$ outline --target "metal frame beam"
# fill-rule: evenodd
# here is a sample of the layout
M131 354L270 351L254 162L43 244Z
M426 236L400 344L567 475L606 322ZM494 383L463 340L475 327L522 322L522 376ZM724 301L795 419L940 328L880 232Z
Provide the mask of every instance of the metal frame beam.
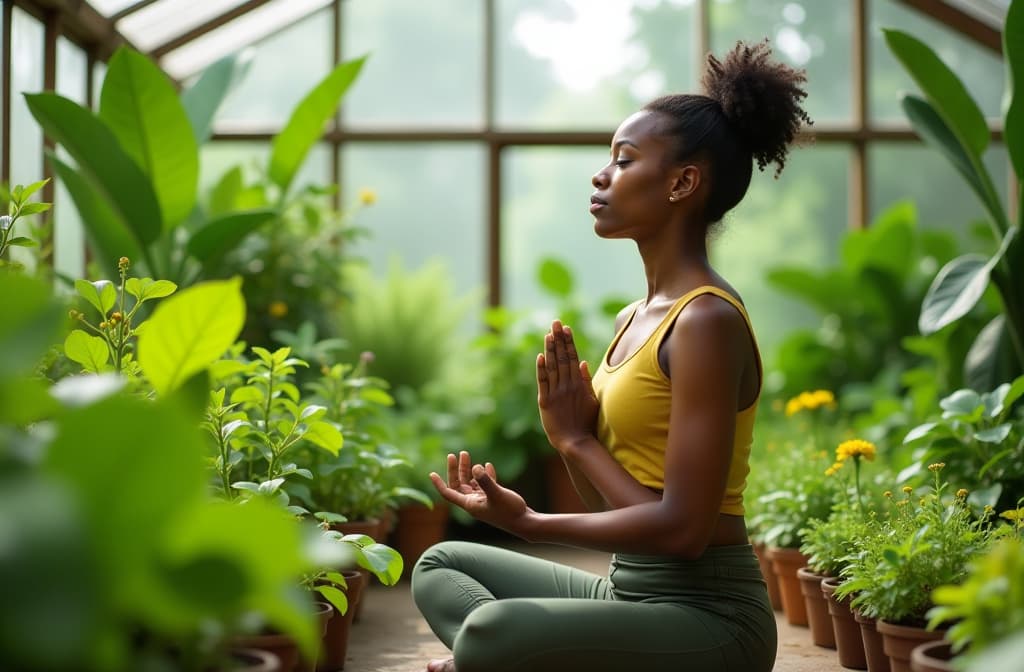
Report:
M1002 36L1000 30L961 9L940 0L898 0L903 4L908 6L928 16L981 45L998 54L1002 54Z
M58 12L60 18L62 34L72 39L84 48L94 49L99 58L106 61L117 48L123 45L135 46L116 29L113 20L102 15L87 2L79 0L11 0L17 5L44 19L50 11Z
M192 41L269 2L271 0L248 0L248 1L229 10L167 41L151 50L152 58L159 59L168 53L187 44Z

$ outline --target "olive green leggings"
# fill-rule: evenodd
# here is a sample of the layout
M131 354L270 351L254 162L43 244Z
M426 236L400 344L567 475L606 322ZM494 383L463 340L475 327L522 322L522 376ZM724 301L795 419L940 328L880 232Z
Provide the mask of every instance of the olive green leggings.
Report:
M432 547L418 562L412 574L412 591L417 606L437 636L453 651L457 672L640 671L770 672L775 660L777 640L776 624L758 564L750 545L713 547L697 560L619 554L613 557L608 578L504 549L462 542L445 542Z

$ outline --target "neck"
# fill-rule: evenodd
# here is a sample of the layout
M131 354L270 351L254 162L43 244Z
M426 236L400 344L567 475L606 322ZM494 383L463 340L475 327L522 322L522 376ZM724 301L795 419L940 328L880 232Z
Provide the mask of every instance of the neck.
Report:
M715 276L708 259L705 226L682 221L670 221L662 228L660 234L649 239L636 241L644 266L647 283L647 305L659 299L673 300L700 285L707 284Z

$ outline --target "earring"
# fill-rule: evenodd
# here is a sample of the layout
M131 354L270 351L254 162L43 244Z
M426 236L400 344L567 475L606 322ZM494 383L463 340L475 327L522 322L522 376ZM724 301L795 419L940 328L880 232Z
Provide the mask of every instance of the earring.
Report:
M669 201L671 202L675 202L677 199L678 198L674 195L672 195L669 197Z

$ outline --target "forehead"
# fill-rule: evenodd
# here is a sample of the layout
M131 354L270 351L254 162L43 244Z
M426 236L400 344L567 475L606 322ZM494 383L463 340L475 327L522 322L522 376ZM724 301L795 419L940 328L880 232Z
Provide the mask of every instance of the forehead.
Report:
M642 110L633 114L622 122L614 134L612 141L613 148L620 141L627 140L633 144L642 147L651 143L652 141L661 144L661 119L659 114L646 110Z

